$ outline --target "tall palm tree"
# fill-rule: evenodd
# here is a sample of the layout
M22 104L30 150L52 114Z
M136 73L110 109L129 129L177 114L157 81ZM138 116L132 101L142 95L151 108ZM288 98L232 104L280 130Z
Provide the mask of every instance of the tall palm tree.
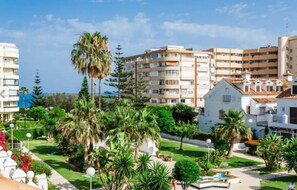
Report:
M226 115L225 113L223 118L224 122L217 125L217 126L214 130L215 135L223 139L227 139L229 145L228 149L227 158L231 158L235 141L241 138L251 138L252 134L251 130L246 124L244 116L241 112L235 109L229 109Z
M74 44L74 48L71 53L71 60L74 67L78 72L78 73L87 74L91 80L91 99L94 100L94 78L104 77L109 74L111 62L111 54L108 50L107 45L108 40L106 36L103 36L98 32L91 34L87 32L81 35L79 41ZM109 69L104 68L109 66ZM105 72L105 75L101 74Z
M70 113L68 117L57 125L57 130L61 132L61 134L70 140L70 142L77 143L75 142L84 143L84 169L88 168L88 152L90 143L94 141L98 142L101 136L102 136L101 125L100 121L97 118L96 112L95 105L93 101L88 101L83 98L77 101L74 109Z
M128 107L117 107L116 111L113 114L113 118L110 122L110 125L112 125L113 130L110 130L110 136L114 136L117 134L124 133L125 137L130 143L134 143L135 147L134 152L135 150L135 158L137 157L140 147L145 139L148 138L159 141L160 137L160 130L158 126L156 121L156 117L152 114L150 114L146 108L140 111L136 111Z

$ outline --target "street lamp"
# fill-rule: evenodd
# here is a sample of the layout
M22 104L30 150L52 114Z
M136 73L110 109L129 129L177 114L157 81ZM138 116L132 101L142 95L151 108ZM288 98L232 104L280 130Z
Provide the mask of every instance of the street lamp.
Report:
M13 150L13 131L14 125L12 122L9 126L11 129L11 147Z
M93 177L95 173L95 169L93 167L89 167L86 171L87 176L90 178L90 190L92 190L92 177Z
M26 136L28 138L27 142L28 146L28 154L30 154L29 144L29 140L31 137L31 133L27 133Z
M207 139L206 141L208 148L208 164L209 162L209 147L211 143L211 139Z

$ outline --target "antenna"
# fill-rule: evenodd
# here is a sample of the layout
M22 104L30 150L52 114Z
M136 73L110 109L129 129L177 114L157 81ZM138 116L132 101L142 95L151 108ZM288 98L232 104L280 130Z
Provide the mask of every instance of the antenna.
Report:
M286 23L286 36L288 36L288 23Z

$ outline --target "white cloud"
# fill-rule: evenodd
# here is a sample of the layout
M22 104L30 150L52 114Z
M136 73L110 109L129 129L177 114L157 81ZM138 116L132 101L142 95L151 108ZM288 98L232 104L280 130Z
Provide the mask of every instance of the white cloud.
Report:
M242 2L238 3L232 5L216 8L216 11L222 13L226 13L230 15L234 16L238 18L242 18L248 15L248 14L243 11L248 8L248 5Z
M0 28L0 36L2 36L4 38L19 39L21 38L26 34L22 31L16 30L12 30L3 28Z
M288 7L284 2L279 2L275 4L269 4L268 7L268 11L270 14L274 14L285 11L289 8Z
M223 25L209 24L185 23L186 22L177 21L179 22L163 22L163 28L168 36L175 39L178 34L182 34L188 38L200 38L198 37L214 38L219 40L226 39L230 40L234 44L238 43L243 43L243 45L249 48L264 45L270 42L274 38L267 33L262 29L258 29L246 28L227 26Z

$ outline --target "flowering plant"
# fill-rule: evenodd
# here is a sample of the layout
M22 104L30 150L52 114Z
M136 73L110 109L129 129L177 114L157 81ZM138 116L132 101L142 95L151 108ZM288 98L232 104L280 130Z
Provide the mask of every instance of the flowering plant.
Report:
M12 155L12 159L15 160L19 168L25 171L26 172L32 170L31 161L31 157L28 155L21 153L23 152L18 151L14 151Z
M5 142L6 138L5 140L5 134L4 136L3 132L0 131L0 145L6 152L7 150L6 143Z

